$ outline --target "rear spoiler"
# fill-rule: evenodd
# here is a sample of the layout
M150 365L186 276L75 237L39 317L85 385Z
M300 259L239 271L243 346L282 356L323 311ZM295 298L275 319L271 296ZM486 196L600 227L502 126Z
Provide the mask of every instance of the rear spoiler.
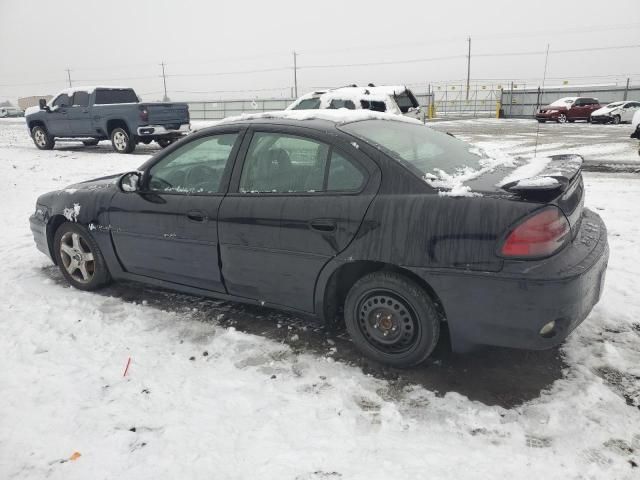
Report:
M510 182L501 186L504 190L515 193L538 192L543 193L558 190L565 190L570 183L578 174L581 170L583 162L583 158L579 155L554 155L549 157L551 160L542 171L531 177Z

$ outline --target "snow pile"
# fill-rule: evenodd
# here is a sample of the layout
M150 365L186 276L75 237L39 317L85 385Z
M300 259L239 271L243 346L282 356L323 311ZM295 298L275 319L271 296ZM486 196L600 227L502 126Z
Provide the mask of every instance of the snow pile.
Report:
M432 187L439 189L439 195L443 196L464 197L482 196L477 192L472 192L469 186L463 184L477 178L484 174L492 171L496 168L502 166L512 166L515 160L510 156L498 149L484 150L477 147L471 147L468 151L481 157L479 161L479 168L466 167L457 169L452 175L440 169L434 169L435 174L428 174L424 176L425 181Z
M404 116L362 109L358 110L351 110L343 108L339 109L297 110L274 111L261 113L243 114L225 118L216 124L220 124L261 119L309 120L316 119L325 120L340 124L364 120L370 120L374 119L407 122L409 123L424 124L418 120Z
M640 242L639 204L640 180L636 174L623 177L585 174L587 205L602 215L608 227L611 254L603 298L586 321L575 330L558 354L566 360L556 380L539 387L525 400L503 407L470 399L463 392L485 391L490 387L481 381L466 390L457 379L465 369L488 358L481 352L437 360L413 372L389 371L398 381L375 378L359 367L332 359L335 349L353 349L347 341L317 354L302 343L293 346L258 335L243 333L227 326L254 316L266 326L288 316L127 284L92 293L68 288L57 269L34 246L27 220L39 194L112 172L132 171L158 149L140 148L140 155L119 155L107 143L89 151L67 148L61 141L53 151L36 151L22 122L0 122L0 176L7 180L1 209L5 221L0 232L0 253L3 259L0 280L0 348L4 354L0 376L0 478L25 480L56 479L295 479L306 480L389 479L406 480L426 477L447 480L502 478L560 480L637 478L640 446L640 298L637 294ZM504 368L512 372L507 397L531 388L530 371L512 362L515 357L532 363L543 357L505 351L502 361L488 364L487 380ZM443 388L441 378L457 378ZM130 357L131 363L126 376L122 374Z

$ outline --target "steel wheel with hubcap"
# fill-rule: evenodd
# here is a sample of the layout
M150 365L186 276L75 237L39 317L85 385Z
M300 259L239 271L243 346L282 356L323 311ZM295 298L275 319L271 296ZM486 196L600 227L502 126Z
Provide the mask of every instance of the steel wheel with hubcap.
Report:
M53 149L55 143L54 138L50 136L44 127L40 126L37 126L32 129L32 138L37 148L43 150L49 150Z
M112 145L115 151L119 153L131 153L135 148L135 142L132 140L127 131L122 128L115 128L111 133L111 137Z
M106 284L110 278L104 259L97 244L86 229L80 225L73 223L63 223L56 232L54 243L56 261L65 278L75 287L84 290L92 290Z
M400 274L393 272L375 272L360 279L349 292L345 304L345 323L355 345L365 354L372 359L401 368L408 367L421 363L431 354L438 340L440 319L427 293L416 283Z

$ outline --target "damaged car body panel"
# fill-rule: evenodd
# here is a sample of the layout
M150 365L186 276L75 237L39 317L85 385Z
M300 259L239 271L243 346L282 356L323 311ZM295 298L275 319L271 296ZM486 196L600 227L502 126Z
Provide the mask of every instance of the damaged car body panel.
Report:
M608 256L605 226L596 214L583 208L584 186L576 158L553 159L538 175L557 179L555 188L537 188L545 181L500 186L500 182L518 165L498 164L467 181L463 195L453 196L417 173L414 165L404 164L374 142L349 131L349 123L321 119L297 120L284 117L242 120L204 129L169 147L139 168L140 186L130 192L120 187L121 176L105 177L41 196L30 224L38 247L54 259L52 240L55 229L67 220L64 210L80 205L74 221L86 227L97 242L113 279L140 281L185 292L290 310L331 323L349 303L349 295L364 277L385 272L405 279L420 290L449 328L453 349L461 351L476 343L536 349L557 345L585 318L600 297ZM541 243L540 235L555 234L550 250L522 250L526 235ZM429 135L439 135L433 162L447 157L446 145L461 141L430 130ZM375 325L384 335L374 341L384 344L396 331L378 320ZM377 117L368 122L401 123ZM198 163L206 151L207 169Z

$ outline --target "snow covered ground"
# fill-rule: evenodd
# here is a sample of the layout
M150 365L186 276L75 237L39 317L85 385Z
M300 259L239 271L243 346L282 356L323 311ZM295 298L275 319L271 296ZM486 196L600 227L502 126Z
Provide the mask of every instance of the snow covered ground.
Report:
M640 298L637 294L640 248L640 175L586 173L587 205L602 215L608 227L611 254L604 296L590 316L558 351L534 353L495 349L462 356L449 354L444 346L426 366L407 372L378 369L358 360L348 342L290 316L133 285L115 286L94 294L71 289L33 244L28 223L37 195L78 181L138 167L156 148L140 148L135 155L116 155L106 142L92 149L64 143L47 153L35 150L20 119L0 121L0 176L4 181L0 235L0 350L3 354L0 384L0 478L5 479L205 479L417 479L541 478L550 479L631 479L640 476ZM484 122L447 122L478 135ZM129 357L132 361L126 376L122 375Z

